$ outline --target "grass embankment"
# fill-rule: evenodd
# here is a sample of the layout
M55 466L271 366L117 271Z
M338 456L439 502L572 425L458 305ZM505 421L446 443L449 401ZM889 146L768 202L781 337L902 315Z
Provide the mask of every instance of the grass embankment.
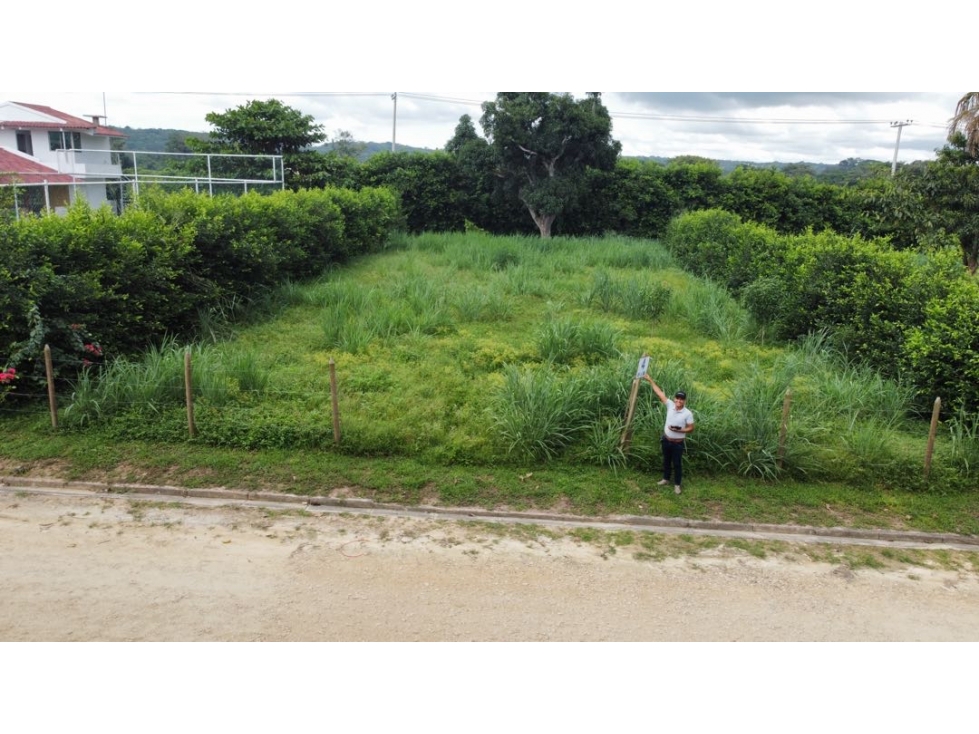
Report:
M399 503L546 509L591 515L636 514L838 526L899 527L973 534L979 532L979 493L974 492L977 445L962 423L942 430L928 482L922 478L928 423L910 418L911 392L839 361L817 337L791 350L767 345L762 332L723 291L683 273L657 243L614 238L584 241L427 234L311 283L279 289L263 319L193 347L197 437L190 440L183 406L183 347L171 343L138 363L114 363L100 380L83 379L63 398L59 432L51 432L41 407L6 413L0 473L53 474L75 479L272 489L303 494L348 494ZM683 496L657 488L662 409L642 385L630 452L619 450L622 421L639 355L650 354L652 374L667 391L684 387L699 424L690 445ZM342 441L333 445L329 366L333 359L338 377ZM786 389L792 389L791 413L783 451L779 433Z

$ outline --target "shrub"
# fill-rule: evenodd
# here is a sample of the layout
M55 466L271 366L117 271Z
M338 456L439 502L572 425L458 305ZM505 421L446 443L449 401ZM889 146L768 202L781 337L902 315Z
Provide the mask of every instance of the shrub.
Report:
M691 272L721 284L735 294L761 276L773 270L781 271L784 245L775 231L755 223L745 223L736 215L719 208L685 214L670 222L663 243L683 266Z
M45 344L51 346L59 379L95 362L89 344L110 355L129 358L170 335L188 335L196 330L201 313L210 321L206 331L221 332L218 316L231 317L245 303L258 304L276 286L289 280L318 275L323 269L350 256L380 249L391 233L398 213L395 194L385 189L301 191L212 197L187 190L170 194L150 188L141 192L140 204L117 216L105 207L95 211L82 201L72 206L67 215L27 216L16 222L0 224L11 235L0 252L0 277L0 305L0 340L10 351L0 356L30 381L43 382L42 350Z
M944 404L954 412L961 407L973 411L979 408L979 333L976 329L975 317L979 310L979 288L971 279L963 277L952 282L945 297L931 299L923 309L923 322L910 329L904 347L903 359L910 373L910 380L917 386L920 397L926 404L940 396Z

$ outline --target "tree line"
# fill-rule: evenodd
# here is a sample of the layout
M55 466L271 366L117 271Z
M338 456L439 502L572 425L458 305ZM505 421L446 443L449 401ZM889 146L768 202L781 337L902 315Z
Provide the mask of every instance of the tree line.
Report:
M977 93L964 94L950 122L948 142L937 154L936 160L902 165L892 177L889 165L851 159L842 162L831 176L813 176L802 166L781 169L741 166L727 173L716 161L688 155L666 162L621 158L621 145L611 136L611 118L598 92L576 100L570 94L506 92L483 104L479 133L471 116L463 115L444 150L432 152L382 152L362 161L363 146L339 130L325 153L312 149L329 138L314 118L274 100L257 101L205 117L214 128L207 138L187 138L186 149L193 152L273 154L285 156L288 186L293 189L388 187L400 194L404 227L408 232L481 230L489 233L591 236L609 233L659 239L673 218L686 212L719 208L786 234L831 230L840 234L887 239L896 250L958 247L964 265L974 274L979 264L979 170Z

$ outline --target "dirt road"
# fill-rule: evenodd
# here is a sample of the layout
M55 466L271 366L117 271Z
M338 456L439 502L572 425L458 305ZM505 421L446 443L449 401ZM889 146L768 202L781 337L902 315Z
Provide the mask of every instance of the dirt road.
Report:
M979 582L973 553L959 566L932 567L898 563L884 570L813 561L804 546L755 556L726 540L680 556L658 557L636 540L618 545L579 534L434 519L235 506L216 502L145 501L118 495L35 493L0 487L0 641L734 641L974 641L979 639Z

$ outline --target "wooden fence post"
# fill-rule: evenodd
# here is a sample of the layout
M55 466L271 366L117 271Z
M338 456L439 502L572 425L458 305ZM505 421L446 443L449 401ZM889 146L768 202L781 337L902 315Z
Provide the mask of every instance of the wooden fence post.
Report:
M45 345L44 350L44 357L49 405L52 427L57 430L58 427L57 408L51 349L49 345Z
M927 481L929 475L931 466L935 440L940 413L941 401L941 397L935 398L926 450L924 476Z
M335 366L332 356L329 361L332 409L333 431L335 445L339 445L340 441L340 427L339 416L338 397Z
M641 380L646 373L649 359L648 355L643 354L640 360L636 375L633 380L626 413L624 427L620 439L620 450L627 451L631 443L632 432L631 426L634 415L637 398Z
M185 395L189 434L191 438L196 437L196 428L194 414L192 380L191 350L188 348L185 353L184 368L185 390Z
M782 416L779 436L777 464L779 469L783 468L785 450L787 434L787 428L790 412L791 401L792 397L791 388L786 390L783 405Z

